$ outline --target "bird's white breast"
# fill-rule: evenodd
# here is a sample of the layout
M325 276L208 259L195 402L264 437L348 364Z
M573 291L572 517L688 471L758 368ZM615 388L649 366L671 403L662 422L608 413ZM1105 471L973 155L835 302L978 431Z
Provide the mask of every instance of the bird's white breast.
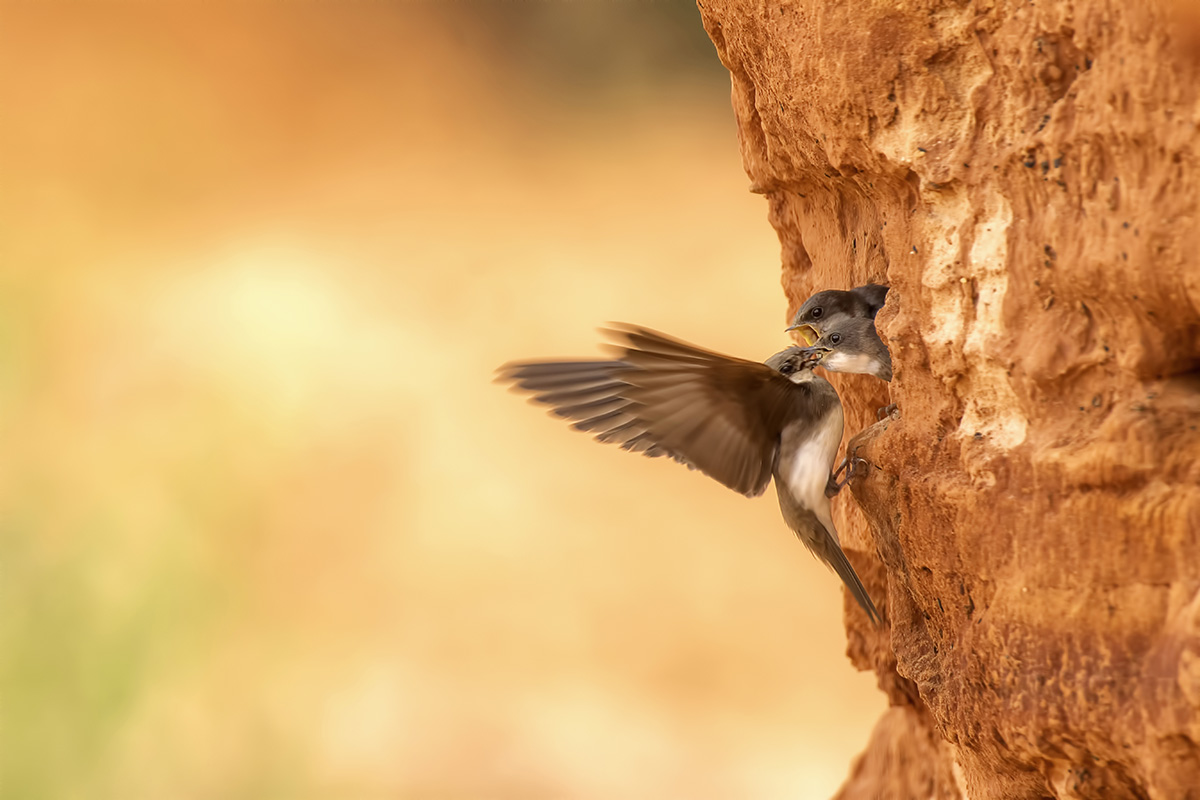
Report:
M808 508L812 509L832 534L834 530L830 513L830 502L824 493L842 437L844 424L844 415L840 404L834 404L821 421L806 430L790 430L785 432L780 451L791 453L790 463L785 465L781 471L793 495Z
M832 371L878 375L881 365L877 360L865 354L859 353L852 354L839 351L835 351L824 358L824 365Z

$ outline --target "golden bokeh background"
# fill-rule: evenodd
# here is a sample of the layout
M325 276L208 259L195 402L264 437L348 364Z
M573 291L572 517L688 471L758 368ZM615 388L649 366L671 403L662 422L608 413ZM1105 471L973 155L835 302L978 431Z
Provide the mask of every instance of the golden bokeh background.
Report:
M0 793L19 798L826 798L840 785L885 699L844 657L841 584L787 532L771 495L751 502L680 466L597 445L491 382L494 367L513 358L595 355L598 324L635 321L726 352L762 358L786 344L777 241L740 165L726 75L688 2L481 2L4 3L0 7L0 696Z

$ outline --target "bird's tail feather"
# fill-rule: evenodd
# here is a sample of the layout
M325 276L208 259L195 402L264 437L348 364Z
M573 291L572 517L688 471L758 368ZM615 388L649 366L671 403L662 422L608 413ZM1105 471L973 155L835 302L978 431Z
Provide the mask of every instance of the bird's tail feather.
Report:
M828 562L850 591L856 601L868 615L874 625L878 627L882 625L882 618L853 567L850 563L843 550L836 542L830 541L831 547L828 554Z

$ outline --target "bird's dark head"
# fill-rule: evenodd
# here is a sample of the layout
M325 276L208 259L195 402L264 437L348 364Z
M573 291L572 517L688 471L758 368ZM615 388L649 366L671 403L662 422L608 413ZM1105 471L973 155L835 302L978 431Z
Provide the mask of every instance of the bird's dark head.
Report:
M814 377L813 369L820 361L820 355L810 351L814 348L803 348L796 346L792 346L773 355L764 362L767 366L779 372L794 382L800 383L810 380Z
M847 317L873 318L883 306L889 288L879 284L869 284L849 290L824 290L809 297L796 313L787 331L797 330L807 345L813 345L841 320Z
M814 345L801 351L813 358L830 371L869 374L890 382L893 374L890 354L877 333L873 319L845 317L828 327Z
M804 339L807 344L813 345L824 332L830 320L836 317L854 314L857 304L851 292L842 290L824 290L809 297L796 313L787 331L796 330Z

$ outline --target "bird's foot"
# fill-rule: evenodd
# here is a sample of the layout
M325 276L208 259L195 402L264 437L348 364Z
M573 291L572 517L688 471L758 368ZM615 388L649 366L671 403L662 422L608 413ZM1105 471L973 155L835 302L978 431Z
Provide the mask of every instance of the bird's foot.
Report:
M898 416L899 412L898 406L895 402L887 406L881 407L877 410L877 421L880 421L887 417Z
M828 479L825 493L827 497L831 498L838 494L843 487L858 475L859 464L870 465L866 460L853 454L845 457L837 468ZM845 476L839 480L838 477L845 471Z

